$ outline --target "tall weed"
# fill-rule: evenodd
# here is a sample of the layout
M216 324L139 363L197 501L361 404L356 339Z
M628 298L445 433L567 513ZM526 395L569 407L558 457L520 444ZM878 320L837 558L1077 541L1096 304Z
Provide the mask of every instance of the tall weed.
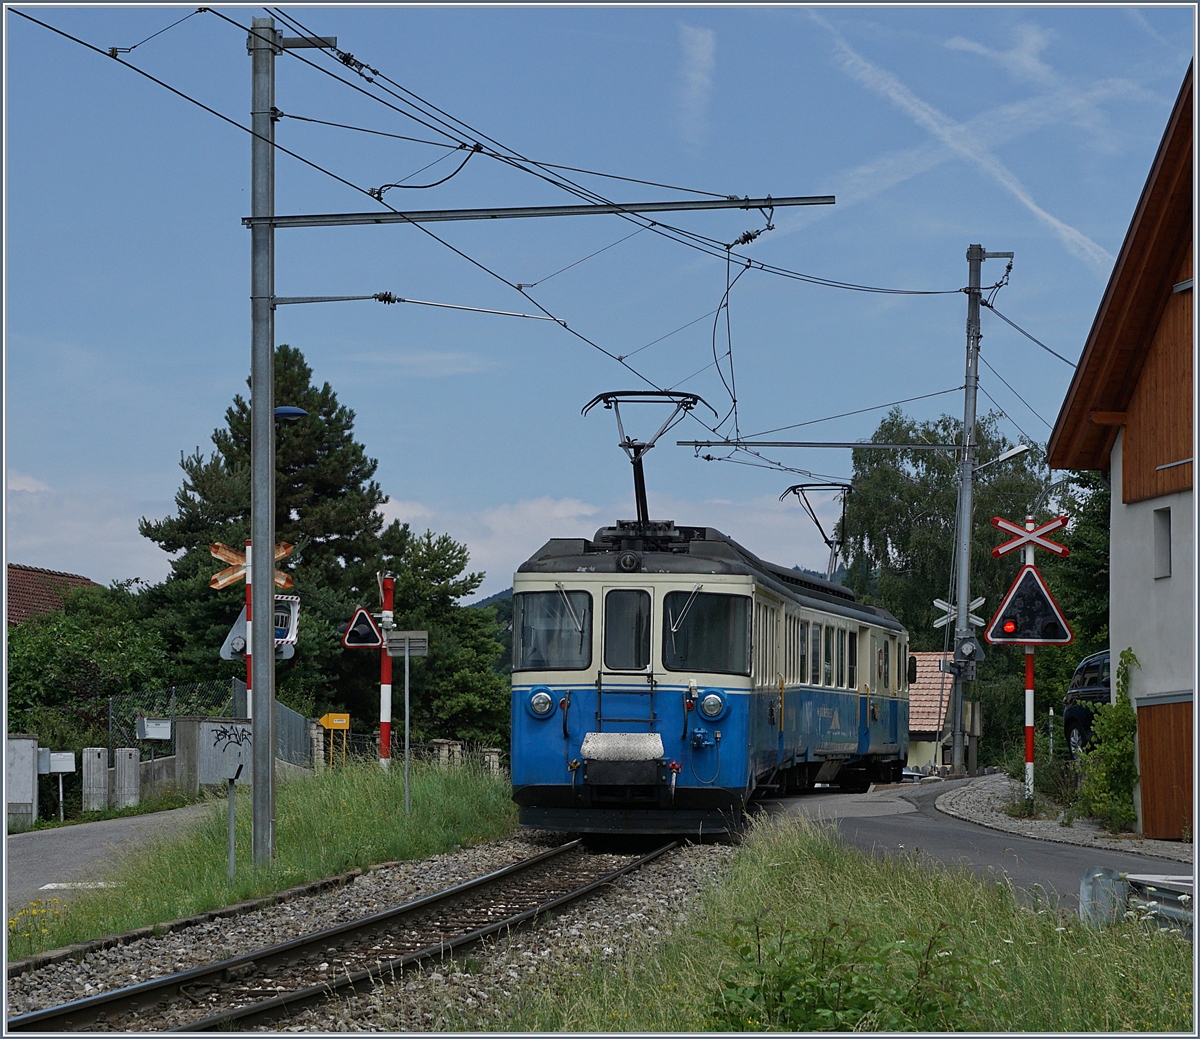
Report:
M280 782L276 788L276 858L268 868L251 866L251 802L249 789L238 790L235 803L236 879L227 878L227 801L215 799L211 810L186 831L161 838L116 861L100 879L114 886L75 893L53 917L45 913L36 929L10 922L8 956L12 959L77 942L184 917L375 863L424 857L501 836L515 829L516 813L508 781L488 776L476 762L448 769L414 762L411 778L411 815L405 816L403 767L382 770L376 762L359 762L308 778Z

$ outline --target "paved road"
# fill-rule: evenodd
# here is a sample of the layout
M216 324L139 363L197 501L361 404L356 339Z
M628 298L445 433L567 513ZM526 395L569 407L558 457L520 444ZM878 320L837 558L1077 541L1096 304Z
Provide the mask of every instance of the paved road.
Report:
M934 801L947 790L950 784L942 783L857 795L821 791L763 803L769 814L800 812L814 819L824 819L836 827L846 843L870 852L914 854L941 862L965 865L981 876L995 878L1007 875L1018 889L1028 893L1039 886L1065 909L1077 912L1080 878L1089 867L1102 866L1125 872L1176 874L1192 872L1189 864L1162 858L1032 839L991 829L937 812Z
M76 883L93 881L102 876L116 856L135 851L159 835L184 828L212 809L209 805L197 804L169 811L8 835L6 901L10 910L22 907L37 898L57 897L61 900L71 896L72 889L40 890L47 883Z

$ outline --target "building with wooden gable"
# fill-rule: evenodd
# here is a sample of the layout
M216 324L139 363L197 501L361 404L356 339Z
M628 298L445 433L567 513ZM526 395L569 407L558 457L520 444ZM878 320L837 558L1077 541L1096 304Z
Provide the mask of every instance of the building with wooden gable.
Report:
M1114 674L1120 651L1131 647L1141 664L1131 675L1130 692L1138 717L1137 757L1141 779L1135 795L1139 829L1148 836L1178 839L1193 830L1193 706L1196 666L1193 380L1193 69L1189 68L1049 442L1048 458L1051 468L1108 471L1112 490L1110 566L1110 646Z

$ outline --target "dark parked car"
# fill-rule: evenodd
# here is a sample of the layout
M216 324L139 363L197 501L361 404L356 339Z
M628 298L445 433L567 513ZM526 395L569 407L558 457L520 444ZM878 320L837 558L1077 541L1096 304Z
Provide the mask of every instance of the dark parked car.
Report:
M1103 703L1109 703L1111 698L1110 655L1107 649L1084 658L1076 668L1063 701L1063 726L1070 754L1073 759L1092 741L1092 717L1095 707Z

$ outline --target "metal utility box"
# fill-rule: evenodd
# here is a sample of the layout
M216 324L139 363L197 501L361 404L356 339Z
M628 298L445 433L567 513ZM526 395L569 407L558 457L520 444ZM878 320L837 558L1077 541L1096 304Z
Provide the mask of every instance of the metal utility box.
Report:
M171 719L155 719L138 717L136 721L136 735L138 740L171 740Z
M26 734L9 734L7 738L6 769L7 815L7 832L18 832L30 829L36 820L38 811L38 755L37 736Z

